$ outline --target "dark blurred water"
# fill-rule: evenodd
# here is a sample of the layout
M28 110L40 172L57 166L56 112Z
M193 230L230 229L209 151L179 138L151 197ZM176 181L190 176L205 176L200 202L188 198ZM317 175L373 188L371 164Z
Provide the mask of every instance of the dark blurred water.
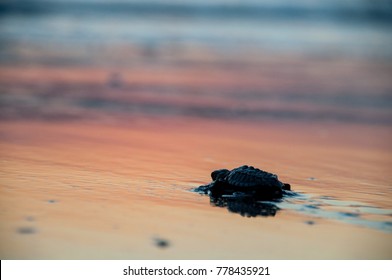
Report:
M1 0L0 5L1 24L0 31L0 40L4 43L23 43L30 42L52 44L100 44L127 43L150 47L191 44L205 46L218 49L226 49L257 48L265 51L324 54L386 57L390 58L392 53L392 3L386 0L355 0L311 1L267 0L261 1L249 0L237 1L231 0L189 1L167 0L116 0L112 1L94 0L21 0L7 1Z
M108 70L107 78L96 78L94 82L51 80L42 74L41 81L4 79L0 84L2 118L36 118L53 119L86 117L90 111L103 116L117 113L132 114L191 116L211 118L305 120L392 124L392 84L390 80L392 73L392 2L384 0L338 0L322 1L300 0L296 1L282 0L187 0L116 0L112 1L94 0L0 0L0 65L21 67L41 65L57 66L65 71L68 66L91 66ZM211 79L215 72L220 79Z

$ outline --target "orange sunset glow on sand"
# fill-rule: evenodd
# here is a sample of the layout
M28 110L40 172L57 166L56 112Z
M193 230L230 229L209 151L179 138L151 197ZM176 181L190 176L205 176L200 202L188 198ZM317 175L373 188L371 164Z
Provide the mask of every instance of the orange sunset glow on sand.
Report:
M77 30L98 36L86 42L71 36L72 24L67 13L53 8L53 19L43 16L26 16L25 29L17 32L12 4L3 16L9 27L1 38L5 47L0 56L0 259L392 259L392 161L391 60L368 56L304 51L272 50L259 42L237 46L233 41L217 46L186 37L188 25L177 26L164 17L161 32L178 30L178 43L156 42L146 35L145 42L127 41L121 30L113 29L104 43L97 43L100 32L94 29L98 23L76 18L86 25ZM210 203L210 198L191 190L211 181L211 171L222 168L232 169L247 164L278 175L279 179L290 184L295 195L272 202L274 214L252 216ZM28 39L28 19L39 25L48 19L48 31L37 29L33 39ZM50 35L51 20L62 35ZM135 21L144 32L154 28ZM250 34L234 33L234 38L254 37ZM231 15L215 14L231 23ZM146 12L161 13L147 5ZM129 37L145 38L135 31ZM187 12L179 6L175 13ZM237 22L247 26L246 18ZM222 27L217 34L229 32ZM198 28L201 20L193 23ZM206 30L197 35L213 32ZM163 35L157 32L155 39Z

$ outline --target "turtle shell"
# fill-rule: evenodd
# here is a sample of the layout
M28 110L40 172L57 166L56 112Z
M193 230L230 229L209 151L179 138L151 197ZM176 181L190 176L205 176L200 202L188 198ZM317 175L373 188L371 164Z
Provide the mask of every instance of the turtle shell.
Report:
M230 171L226 178L226 182L230 185L237 187L250 188L262 186L263 187L278 188L282 188L283 184L278 179L277 175L249 166L245 165L234 169Z

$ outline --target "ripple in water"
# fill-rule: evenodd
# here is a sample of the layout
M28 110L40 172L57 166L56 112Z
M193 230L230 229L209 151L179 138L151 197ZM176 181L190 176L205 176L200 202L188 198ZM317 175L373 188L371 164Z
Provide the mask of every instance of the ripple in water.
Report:
M286 191L284 199L273 201L257 201L249 197L239 198L230 198L222 196L217 197L210 195L210 202L213 207L222 207L227 208L230 212L239 214L244 217L256 217L260 216L267 217L275 217L278 211L285 210L294 211L306 215L319 218L335 220L355 225L362 226L392 233L392 209L384 209L359 202L351 201L344 201L335 199L329 196L316 196L288 191ZM310 225L314 225L314 221L309 220L306 223Z
M290 210L302 213L306 215L327 219L336 220L347 223L371 228L387 232L392 233L392 209L384 209L363 203L352 201L347 201L337 200L331 197L319 196L313 196L311 195L298 193L294 196L285 199L278 203L280 209Z

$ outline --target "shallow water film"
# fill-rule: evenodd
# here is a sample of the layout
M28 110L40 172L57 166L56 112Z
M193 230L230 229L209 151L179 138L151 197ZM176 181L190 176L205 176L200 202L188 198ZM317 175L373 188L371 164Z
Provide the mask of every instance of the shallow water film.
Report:
M117 0L108 5L105 1L22 0L0 2L0 254L1 259L392 259L392 55L391 50L392 8L388 1L332 1L317 4L306 1L203 1ZM212 170L230 169L247 164L277 174L280 180L292 186L280 199L268 201L234 197L212 197L194 192L195 188L210 183Z

